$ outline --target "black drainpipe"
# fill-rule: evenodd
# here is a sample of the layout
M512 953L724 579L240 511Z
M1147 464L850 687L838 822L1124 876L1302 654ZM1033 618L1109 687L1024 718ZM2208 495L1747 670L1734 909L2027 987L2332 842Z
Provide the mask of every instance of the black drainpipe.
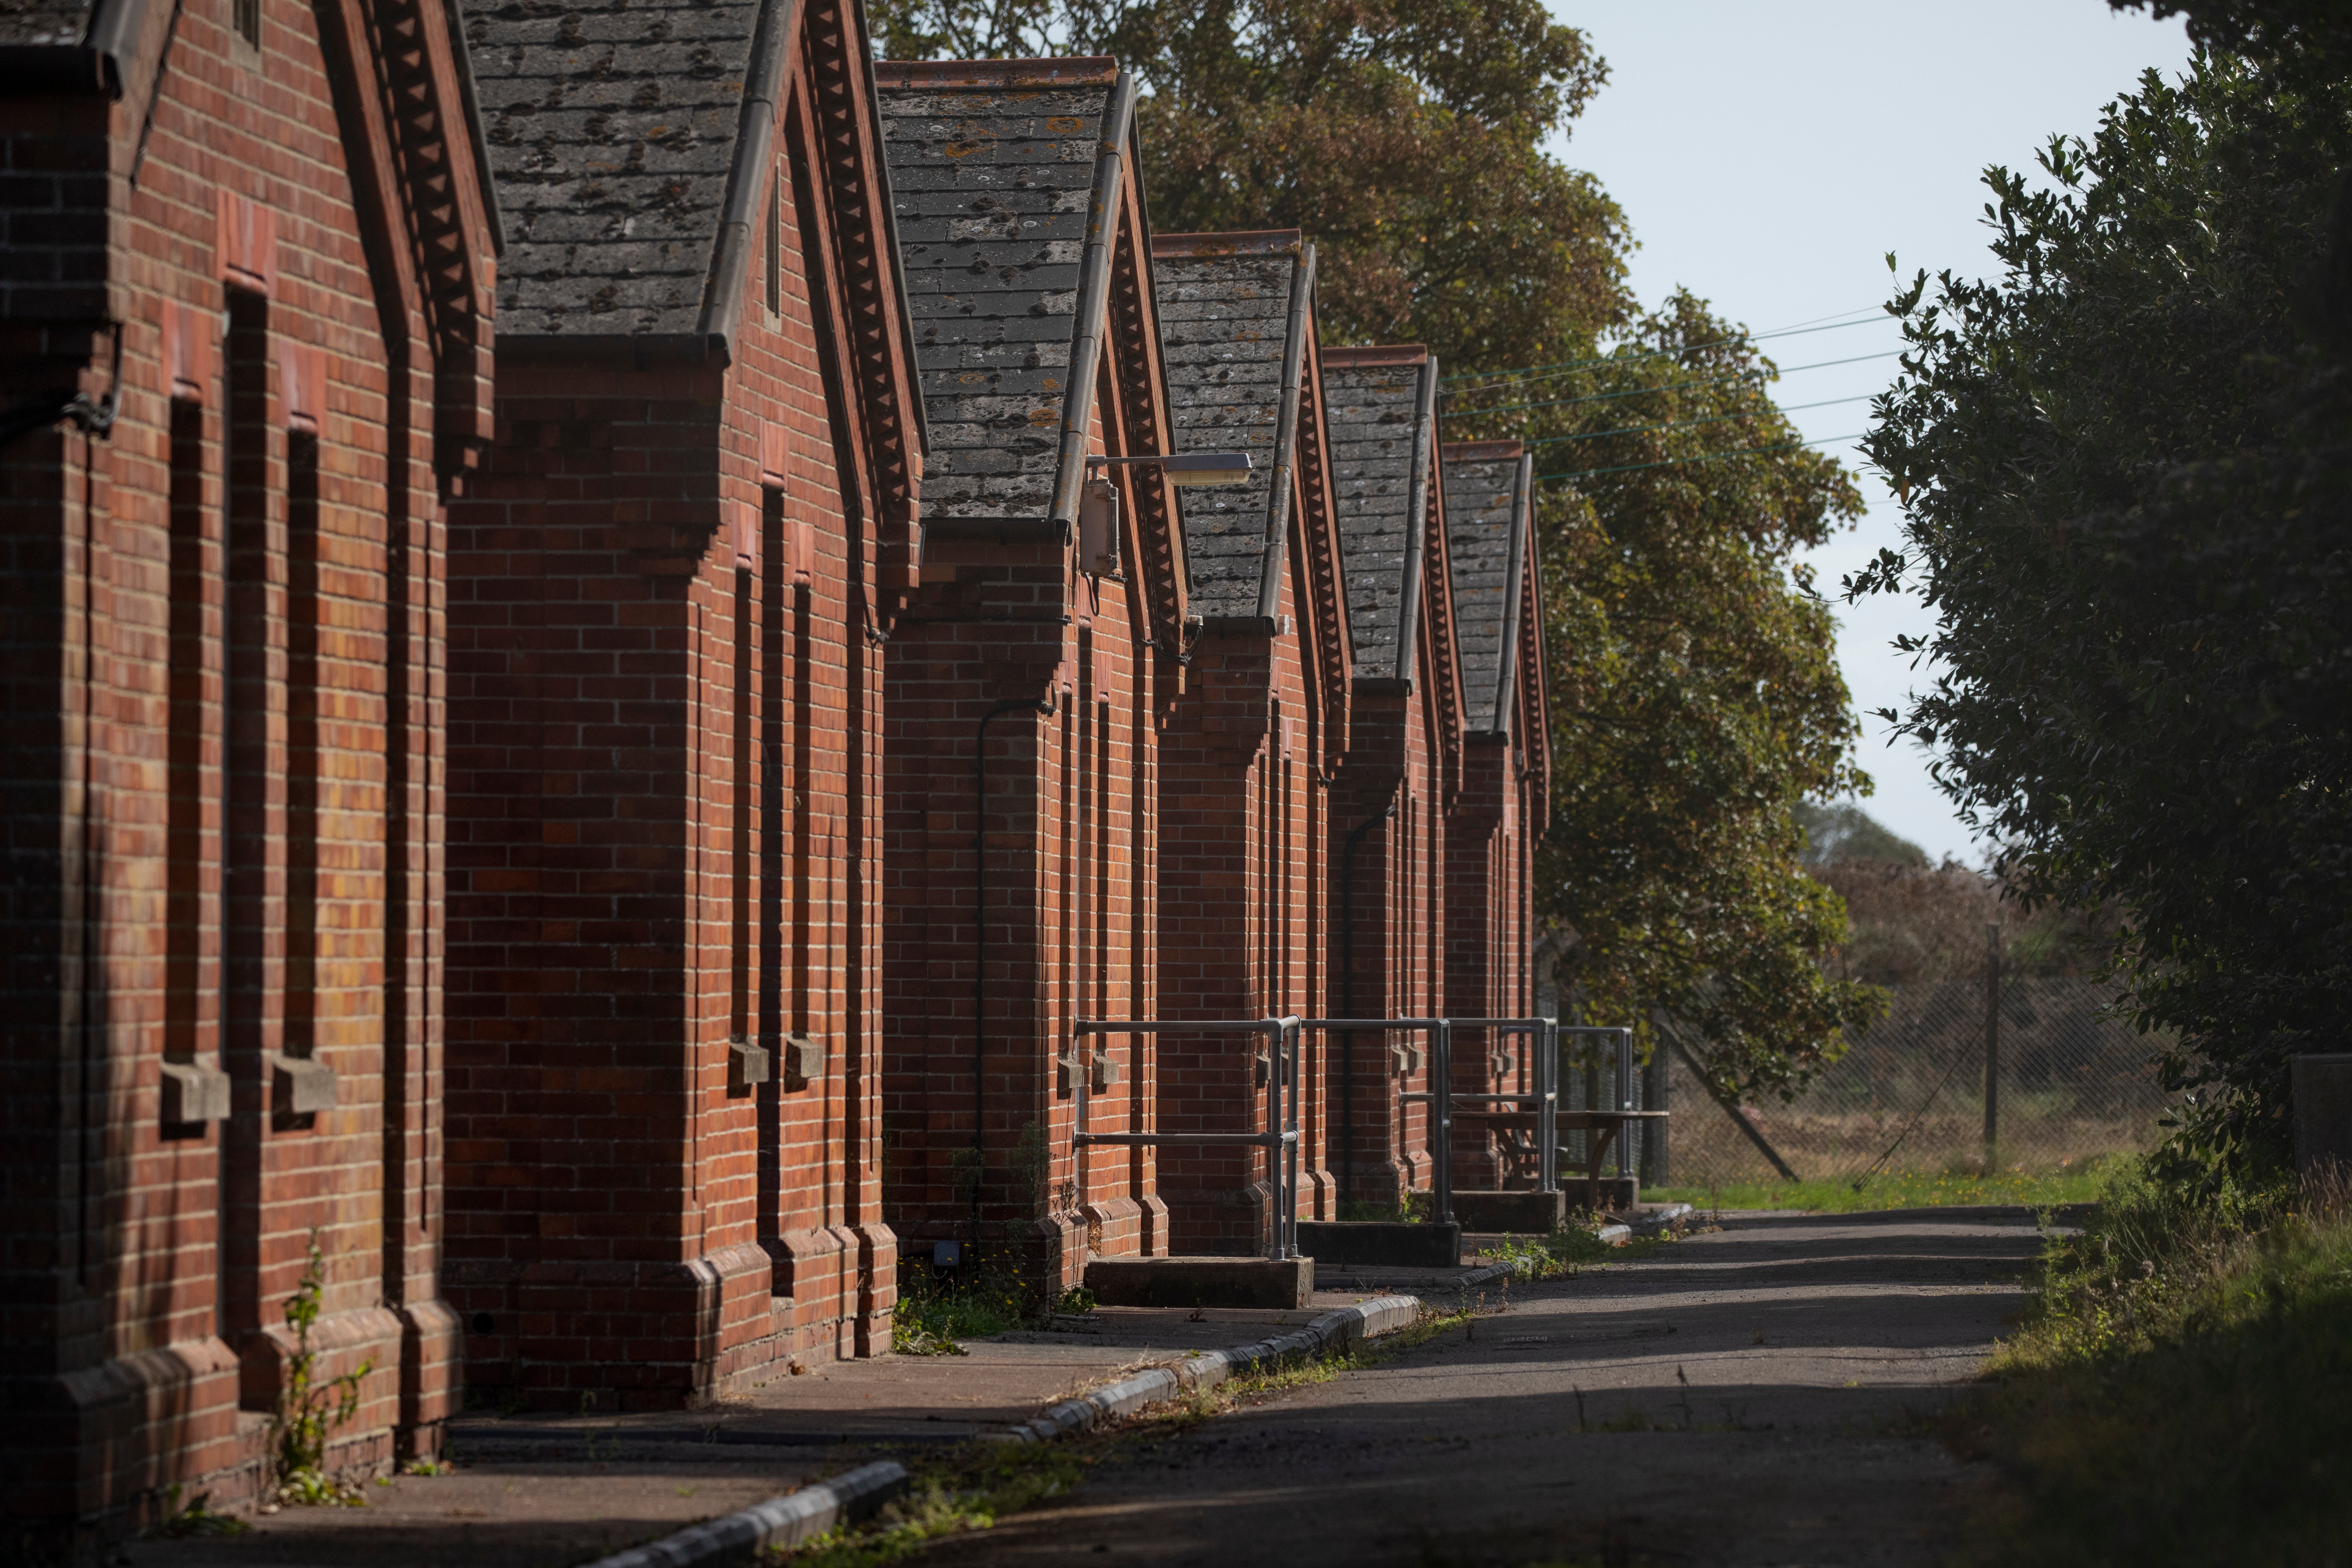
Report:
M1342 1017L1356 1017L1353 981L1353 879L1356 854L1363 835L1392 817L1396 808L1396 795L1393 789L1381 813L1362 822L1348 834L1343 851L1341 928L1342 956ZM1353 1077L1354 1031L1346 1031L1342 1039L1342 1204L1351 1199L1355 1152Z
M1024 710L1049 717L1055 710L1050 691L1046 700L1010 699L994 705L978 722L975 748L975 938L973 1086L974 1125L971 1139L973 1160L971 1226L971 1264L976 1270L982 1233L982 1194L983 1165L985 1016L984 1011L987 941L985 919L986 864L985 826L987 774L985 740L989 725L1002 715Z

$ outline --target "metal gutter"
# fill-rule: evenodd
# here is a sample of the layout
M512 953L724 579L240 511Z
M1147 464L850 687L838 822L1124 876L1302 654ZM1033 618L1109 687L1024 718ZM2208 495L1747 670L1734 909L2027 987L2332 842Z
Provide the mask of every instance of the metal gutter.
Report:
M498 195L498 182L487 153L487 142L477 98L468 43L464 31L462 9L459 0L444 0L454 67L478 176L478 183L495 255L502 257L507 241Z
M1434 403L1438 385L1439 363L1433 353L1423 361L1417 396L1411 485L1408 493L1408 542L1400 611L1397 654L1393 678L1410 683L1413 674L1426 537L1428 501L1428 473L1433 460Z
M774 169L776 128L786 55L799 30L802 0L769 0L762 12L739 122L737 141L697 331L722 361L731 362L732 341L740 323L745 279L752 249L751 232L767 174Z
M1517 468L1513 512L1509 535L1504 611L1498 647L1498 671L1492 714L1491 732L1507 736L1510 731L1509 708L1516 666L1516 639L1524 577L1526 551L1531 509L1532 456L1523 453Z
M1084 487L1085 463L1097 368L1105 337L1109 272L1123 186L1125 150L1137 95L1137 82L1132 71L1122 69L1118 75L1104 112L1092 193L1089 226L1076 303L1076 335L1073 342L1066 380L1055 490L1049 516L1068 535L1074 533Z
M150 12L156 0L98 0L79 44L23 44L0 46L0 99L54 94L121 99L139 63L131 58L150 26Z
M1262 556L1257 613L1270 630L1278 624L1280 584L1286 551L1286 528L1295 461L1307 313L1312 303L1316 254L1312 243L1303 243L1294 268L1283 363L1284 380L1279 405L1265 545Z

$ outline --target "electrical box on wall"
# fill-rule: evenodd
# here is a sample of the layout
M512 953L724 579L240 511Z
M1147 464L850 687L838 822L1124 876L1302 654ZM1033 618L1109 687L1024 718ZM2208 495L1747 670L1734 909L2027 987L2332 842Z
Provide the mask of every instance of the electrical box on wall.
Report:
M1108 479L1091 478L1086 484L1080 506L1078 532L1081 571L1114 576L1120 572L1119 547L1120 530L1119 500L1116 487Z

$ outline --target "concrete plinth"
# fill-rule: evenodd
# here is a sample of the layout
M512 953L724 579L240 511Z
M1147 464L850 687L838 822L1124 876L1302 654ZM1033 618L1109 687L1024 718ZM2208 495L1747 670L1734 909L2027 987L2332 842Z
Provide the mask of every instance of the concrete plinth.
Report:
M1301 1222L1297 1226L1298 1247L1322 1264L1367 1267L1454 1268L1460 1265L1462 1225L1389 1222Z
M1454 1215L1463 1229L1474 1233L1548 1236L1562 1227L1567 1213L1567 1195L1561 1192L1510 1191L1494 1190L1472 1191L1455 1190L1451 1195Z
M1148 1307L1189 1306L1297 1310L1312 1305L1315 1259L1310 1256L1280 1260L1255 1258L1183 1256L1161 1258L1094 1258L1087 1265L1084 1281L1101 1305Z

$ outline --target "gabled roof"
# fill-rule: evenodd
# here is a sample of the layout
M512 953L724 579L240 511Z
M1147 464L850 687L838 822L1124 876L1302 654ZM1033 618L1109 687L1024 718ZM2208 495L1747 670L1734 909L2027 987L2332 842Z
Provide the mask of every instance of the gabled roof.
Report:
M790 0L520 0L494 7L476 0L466 19L476 92L509 240L498 279L499 337L676 337L730 338L748 258L751 205L764 189L785 53L801 8Z
M1434 458L1437 363L1423 346L1328 349L1321 356L1334 487L1337 495L1349 612L1358 679L1411 679L1414 677L1426 531L1432 504L1429 478Z
M921 505L924 521L1069 527L1077 510L1132 120L1135 80L1107 58L880 65L876 70L879 104L929 437Z
M1531 463L1518 440L1451 444L1442 449L1445 510L1457 637L1462 665L1465 726L1474 733L1507 733L1513 711L1513 685L1518 663L1519 622L1523 608L1532 486Z
M1252 458L1251 478L1244 485L1190 488L1180 493L1194 612L1206 623L1271 620L1276 613L1297 453L1305 352L1312 328L1314 252L1297 229L1237 233L1156 235L1152 246L1162 347L1179 451L1240 450Z

